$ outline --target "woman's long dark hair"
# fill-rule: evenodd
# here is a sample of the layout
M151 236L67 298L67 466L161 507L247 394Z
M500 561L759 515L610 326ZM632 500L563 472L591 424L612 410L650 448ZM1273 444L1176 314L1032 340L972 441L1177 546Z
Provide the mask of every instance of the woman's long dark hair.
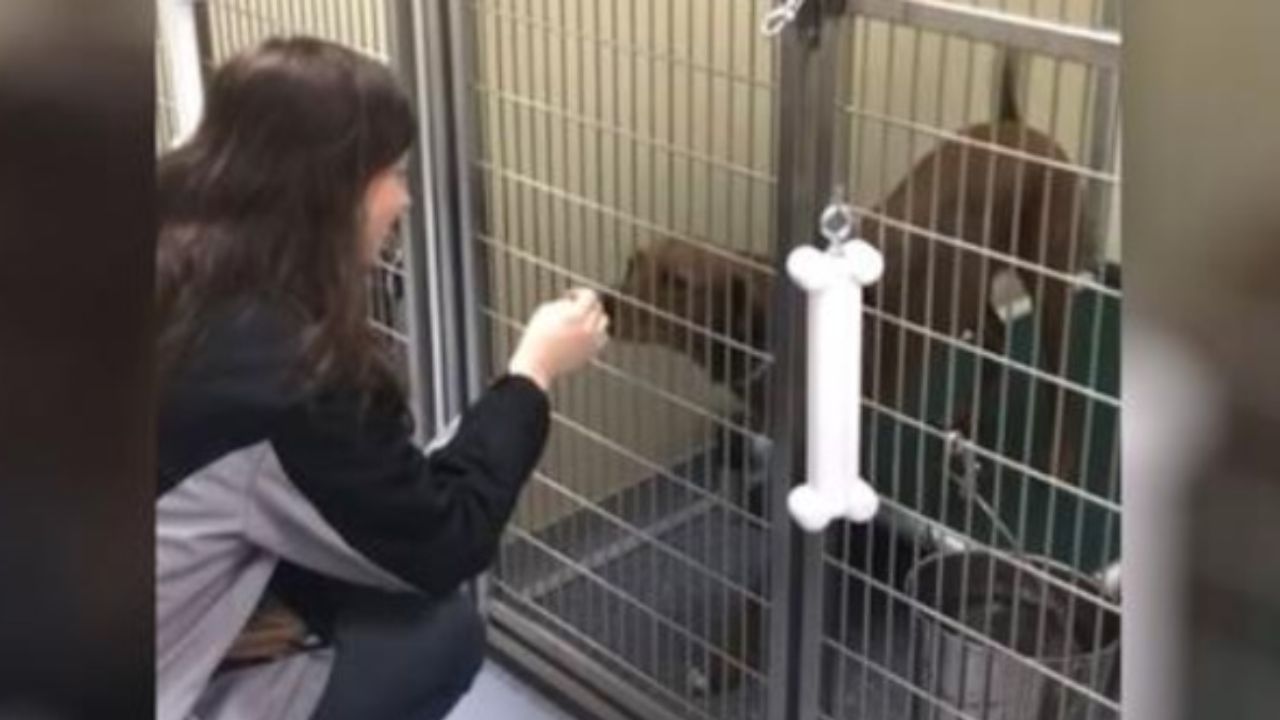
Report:
M314 38L272 39L226 63L211 77L204 118L191 140L160 159L158 170L159 232L157 258L158 361L162 384L169 381L201 339L201 329L210 314L239 299L270 298L292 307L307 328L302 368L303 380L321 385L336 381L371 388L387 378L377 340L367 323L367 273L360 259L361 206L368 183L379 172L393 166L413 142L415 125L410 102L389 69L344 47Z

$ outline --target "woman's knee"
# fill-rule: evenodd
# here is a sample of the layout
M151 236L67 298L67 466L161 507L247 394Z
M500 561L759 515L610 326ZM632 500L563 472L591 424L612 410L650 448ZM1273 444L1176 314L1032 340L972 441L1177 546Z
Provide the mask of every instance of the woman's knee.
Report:
M437 634L433 637L440 645L451 649L451 673L454 686L463 689L469 688L482 666L485 654L486 640L485 624L472 599L461 593L457 593L436 607L436 620Z
M429 686L462 691L470 687L483 662L485 651L485 625L472 599L460 592L444 598L426 598L414 595L387 596L376 636L383 638L381 649L395 657L395 664L409 671L431 678Z
M485 628L481 617L471 600L460 593L446 598L426 598L414 595L368 594L347 598L334 630L337 658L326 695L316 716L325 720L374 717L442 718L457 700L469 690L483 662L485 651Z

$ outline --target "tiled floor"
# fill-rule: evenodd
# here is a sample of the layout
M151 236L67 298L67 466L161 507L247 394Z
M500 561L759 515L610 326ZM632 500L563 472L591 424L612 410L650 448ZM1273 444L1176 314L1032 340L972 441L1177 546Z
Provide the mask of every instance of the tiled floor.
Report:
M451 713L448 720L585 720L569 714L525 684L509 672L491 661L487 661L470 692Z

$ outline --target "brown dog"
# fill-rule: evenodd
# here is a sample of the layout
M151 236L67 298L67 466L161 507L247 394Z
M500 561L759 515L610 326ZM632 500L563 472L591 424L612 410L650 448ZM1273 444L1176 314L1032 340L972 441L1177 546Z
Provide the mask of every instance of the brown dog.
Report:
M1038 326L1038 365L1049 374L1061 375L1071 277L1092 254L1092 248L1082 247L1081 190L1062 149L1048 135L1009 120L972 126L926 155L884 201L862 217L860 235L883 251L886 269L882 280L868 293L867 304L876 311L865 335L864 381L868 394L885 406L904 412L912 404L929 334L973 340L996 354L1003 350L1005 325L991 307L991 280L1005 270L1016 272L1032 301ZM663 344L685 353L756 409L764 396L757 369L765 349L765 325L774 279L771 260L665 238L633 255L623 279L605 303L616 340ZM1073 475L1077 442L1064 435L1058 463L1050 471ZM967 403L952 417L952 426L975 432ZM1041 411L1051 411L1059 393L1046 391ZM990 390L990 377L979 388Z

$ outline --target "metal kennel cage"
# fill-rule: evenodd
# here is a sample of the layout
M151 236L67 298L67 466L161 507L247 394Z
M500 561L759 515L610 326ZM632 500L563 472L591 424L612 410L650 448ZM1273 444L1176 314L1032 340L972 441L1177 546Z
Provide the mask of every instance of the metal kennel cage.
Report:
M1119 602L1099 576L1118 559L1117 360L1118 17L1104 2L940 2L904 0L786 3L795 20L774 40L759 32L770 6L748 0L683 1L457 0L446 5L465 213L461 216L474 330L471 349L497 373L533 303L575 283L599 288L620 310L671 330L663 342L617 342L591 369L558 391L552 447L529 490L488 586L497 642L519 647L538 668L576 679L642 717L1115 717ZM897 230L931 259L945 250L982 268L983 322L1002 323L1001 342L990 347L984 330L868 309L871 333L892 334L923 347L923 365L897 370L895 382L915 388L910 401L891 408L866 396L867 474L887 508L873 528L847 527L796 543L781 495L803 471L794 449L802 436L795 389L801 387L797 301L778 271L787 250L815 239L818 213L833 197L849 201L866 223ZM1068 270L943 230L944 207L928 223L879 212L875 202L943 141L1014 168L1019 179L1051 172L1076 191L1065 217L1077 256ZM637 256L674 243L706 302L685 293L682 307L661 303L661 291L620 282ZM1000 145L963 135L964 127L992 119L1004 84L1010 84L1024 124L1053 139L1062 155L1045 160L1016 142ZM726 331L745 302L709 279L726 267L767 279L762 348ZM719 353L722 366L758 365L766 397L730 397L708 377ZM1072 480L1045 468L1042 453L1057 456L1069 420L1083 445ZM1065 322L1050 329L1036 313L1046 285L1069 289ZM927 274L902 293L960 292ZM1062 361L1047 371L1041 357L1053 330ZM965 397L971 407L967 425L949 419ZM704 311L720 302L729 319Z
M826 87L839 98L831 134L838 151L830 165L831 187L846 187L864 220L878 221L886 242L922 243L928 272L907 276L898 288L904 297L950 291L954 314L964 287L945 278L944 251L953 250L951 265L974 262L994 312L980 314L976 327L932 316L936 303L926 300L924 319L868 310L869 334L922 344L924 360L914 372L900 365L877 380L917 391L896 409L874 398L895 394L873 386L868 393L864 467L881 493L889 536L843 528L806 570L807 583L820 585L825 613L814 612L801 641L821 646L800 651L819 687L801 708L804 717L1049 718L1118 718L1119 601L1113 584L1119 549L1118 240L1114 202L1118 189L1118 7L1100 2L911 3L864 0L823 21L819 30L840 57ZM959 144L961 162L1011 163L1019 186L1053 175L1073 190L1067 207L1048 207L1060 197L1048 196L1034 226L1021 230L1040 247L1031 259L994 249L995 188L983 193L980 243L956 230L974 209L912 175L906 186L907 204L931 210L892 217L873 203L888 192L885 184L942 143ZM1008 147L995 148L962 129L994 119L1001 83L1010 83L1023 124L1054 139L1064 152L1051 160L1032 154L1026 131ZM1047 263L1053 223L1066 224L1074 268L1056 268ZM1050 284L1059 284L1067 295L1061 327L1050 325L1038 304ZM1058 453L1073 437L1079 454L1071 477L1045 468L1039 453ZM1048 371L1042 356L1057 332L1061 365ZM1002 343L984 343L984 323L1003 323ZM1015 264L1017 289L1003 297L998 287ZM967 427L954 425L955 407L970 403ZM1039 408L1046 390L1061 393L1056 409Z
M200 0L193 4L205 63L211 65L271 34L308 33L339 40L392 64L410 86L423 127L412 168L418 202L373 288L374 322L400 350L425 433L457 413L500 371L534 304L579 284L608 297L618 336L596 363L555 389L552 438L481 589L494 647L599 716L644 718L1107 719L1118 717L1119 401L1119 10L1117 0L746 0ZM833 201L852 207L868 240L915 251L918 274L889 263L903 281L869 289L865 337L874 341L863 406L863 474L882 497L882 512L869 526L835 525L823 535L802 535L786 513L786 493L803 476L803 303L781 269L791 248L818 241L818 216ZM1020 229L1033 252L992 230L1005 207L994 190L963 186L970 162L1008 170L1015 209L1030 187L1068 187L1066 204L1050 197ZM1001 117L1011 97L1023 130L999 142L970 130ZM1061 235L1071 248L1069 267L1051 263L1048 245ZM911 172L952 151L960 171ZM1066 299L1055 323L1041 310L1056 287ZM975 322L960 321L966 292L978 297ZM781 33L766 36L761 25L781 7ZM886 352L893 345L918 351L914 365ZM1058 154L1036 152L1032 137L1048 137ZM1058 465L1072 442L1074 465Z
M786 538L761 454L772 434L763 397L729 398L700 368L719 362L770 366L773 354L722 333L692 308L721 304L728 313L741 312L711 287L676 308L613 290L633 255L661 239L739 269L772 275L775 160L772 126L777 88L777 53L754 29L760 10L754 2L475 1L449 3L460 127L467 130L462 172L471 193L464 240L473 259L479 351L490 373L499 372L523 321L537 302L576 284L594 287L631 314L656 322L679 339L663 347L619 342L587 370L555 391L554 431L548 451L520 506L487 589L498 642L525 643L643 716L744 717L782 711L786 652L774 651L771 632L783 626L787 596L772 561Z

